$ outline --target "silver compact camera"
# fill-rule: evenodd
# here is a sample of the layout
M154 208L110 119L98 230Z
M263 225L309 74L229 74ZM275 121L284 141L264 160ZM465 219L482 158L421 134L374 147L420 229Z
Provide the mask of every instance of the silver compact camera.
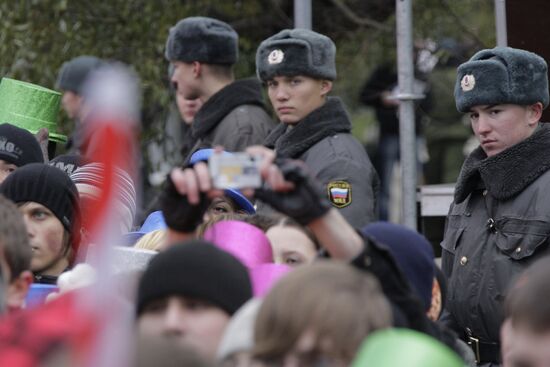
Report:
M261 157L250 155L246 153L213 153L208 160L208 166L213 182L213 187L220 189L233 189L258 188L262 186L262 180L260 174Z

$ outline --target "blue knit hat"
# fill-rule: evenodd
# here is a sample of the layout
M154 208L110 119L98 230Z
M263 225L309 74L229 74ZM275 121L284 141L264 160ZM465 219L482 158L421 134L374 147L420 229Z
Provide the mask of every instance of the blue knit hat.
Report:
M472 106L502 104L530 105L541 101L545 109L549 103L549 97L547 67L545 60L537 54L523 50L506 47L498 47L491 49L486 49L478 52L467 62L458 67L454 93L458 112L468 112Z
M375 222L368 225L362 229L363 234L369 236L386 245L399 266L417 294L421 299L426 310L430 309L431 303L433 282L435 274L435 268L433 248L426 238L422 235L404 226L387 222Z

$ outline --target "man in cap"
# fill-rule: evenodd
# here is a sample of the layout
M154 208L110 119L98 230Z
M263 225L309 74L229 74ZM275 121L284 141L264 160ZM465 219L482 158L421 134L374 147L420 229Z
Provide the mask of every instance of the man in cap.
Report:
M81 122L89 111L87 111L83 95L83 88L90 73L104 65L102 60L93 56L79 56L63 64L60 70L57 80L57 88L63 90L62 102L62 106L69 118L75 120L75 132L70 138L67 147L71 152L79 152L84 141L83 128Z
M50 165L38 163L32 163L18 169L7 178L0 186L0 194L16 203L23 216L32 250L31 269L34 274L35 283L55 284L59 275L71 266L76 255L80 241L80 209L78 192L75 185L66 173Z
M197 141L189 154L201 148L211 148L216 145L222 145L227 152L242 151L248 146L261 143L274 125L264 108L260 84L257 80L249 79L235 81L232 68L238 58L238 36L234 29L226 23L215 19L204 17L191 17L180 20L171 30L167 42L165 56L175 66L171 81L177 85L177 93L188 99L199 99L204 103L196 114L192 126L192 137Z
M464 336L476 355L478 364L485 366L498 366L500 362L499 332L503 317L502 302L512 279L536 259L549 253L548 248L550 229L550 192L548 188L550 184L550 127L540 123L542 112L549 102L547 64L540 56L524 50L498 47L480 51L469 60L458 67L455 89L455 98L458 111L469 114L473 131L481 144L465 160L455 188L454 201L450 208L442 246L442 268L448 280L447 310L442 317L443 321Z
M267 85L269 99L281 123L267 138L265 144L277 152L278 157L303 160L323 186L326 193L333 206L339 209L346 220L356 228L360 228L376 219L376 196L378 189L378 177L364 148L351 134L351 121L341 100L335 97L328 97L336 72L335 58L336 48L331 39L308 29L284 30L262 42L257 50L256 63L258 77Z
M219 343L230 318L252 295L251 284L247 270L236 258L207 242L197 240L174 245L158 255L151 261L139 283L137 299L137 319L138 331L141 335L168 338L192 347L205 357L214 360Z
M44 163L44 157L39 143L35 136L28 131L7 123L0 124L0 184L4 181L7 176L18 168L29 163Z

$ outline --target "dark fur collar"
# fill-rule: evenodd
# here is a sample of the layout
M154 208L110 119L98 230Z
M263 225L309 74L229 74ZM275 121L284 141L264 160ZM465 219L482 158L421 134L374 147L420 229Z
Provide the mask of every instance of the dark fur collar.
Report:
M265 141L265 145L276 150L278 156L292 158L297 158L312 146L326 137L339 133L350 133L352 125L343 104L339 98L335 97L329 97L324 105L312 112L287 132L287 124L280 123L268 136Z
M504 200L514 197L544 173L550 169L550 125L542 123L530 137L494 156L488 158L480 147L476 148L465 160L457 182L455 193L455 202L459 203L465 200L470 193L482 183L491 195L498 200Z
M192 128L192 134L194 138L202 138L205 136L220 123L227 114L235 108L242 105L255 105L265 107L262 95L260 82L254 78L237 80L223 88L208 99L206 103L202 106L195 116Z

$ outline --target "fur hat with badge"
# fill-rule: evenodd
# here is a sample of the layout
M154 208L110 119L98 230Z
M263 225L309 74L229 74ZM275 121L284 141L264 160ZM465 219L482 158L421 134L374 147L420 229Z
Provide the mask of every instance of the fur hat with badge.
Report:
M43 163L44 159L42 151L39 143L33 134L26 130L7 123L0 124L0 160L13 164L20 167L30 163Z
M529 105L541 102L544 108L548 107L549 99L547 64L543 58L536 54L528 51L507 47L498 47L491 49L486 49L478 52L468 61L458 66L457 77L454 91L457 109L461 112L468 112L472 106L503 104Z
M165 56L168 61L173 61L192 62L196 61L208 64L220 64L231 65L237 62L238 58L238 34L230 25L222 21L216 19L205 17L189 17L181 20L174 26L170 30L166 45Z
M332 80L336 79L336 67L335 63L336 47L332 40L328 37L310 30L302 29L286 29L268 38L262 42L258 48L256 55L256 65L258 77L264 82L276 76L288 76L303 75L318 79L323 79Z

